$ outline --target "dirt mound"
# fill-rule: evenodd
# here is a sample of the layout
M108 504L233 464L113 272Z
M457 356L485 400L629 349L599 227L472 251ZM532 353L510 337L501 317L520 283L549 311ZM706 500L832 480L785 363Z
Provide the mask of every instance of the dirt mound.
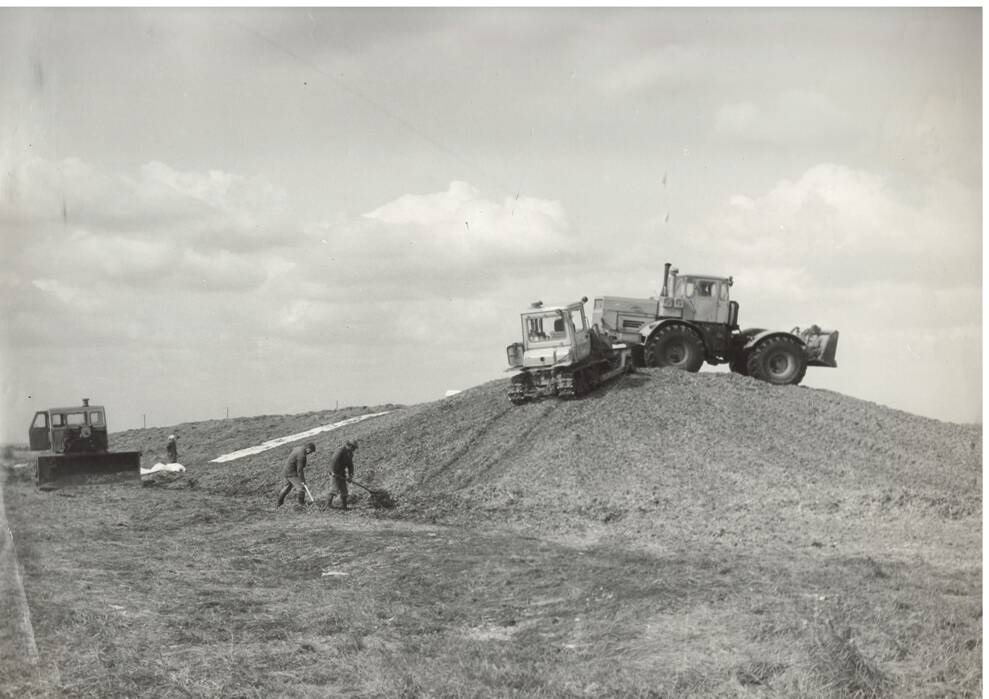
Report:
M319 436L308 480L317 496L330 488L326 458L343 439L357 438L361 445L356 456L359 479L391 491L399 505L396 514L468 522L484 521L597 540L611 535L647 539L768 541L792 535L807 538L806 545L823 546L850 533L904 537L903 527L922 528L927 521L981 520L981 426L939 422L827 391L798 387L777 387L733 374L643 370L591 396L578 401L546 401L515 407L506 400L507 380L495 381L436 402L396 410L390 414ZM266 453L196 471L201 487L239 497L273 497L287 446ZM311 414L290 424L287 418L269 431L285 434L342 416L335 414ZM204 427L204 438L216 431Z
M451 511L559 528L592 529L597 522L625 534L653 534L688 528L696 535L751 537L780 534L780 523L822 518L840 530L843 521L886 518L949 519L981 517L981 426L942 423L831 392L801 387L778 387L730 374L645 370L594 396L571 402L547 401L515 408L505 400L506 381L494 382L407 415L401 425L378 431L364 453L408 505L429 514L447 515Z

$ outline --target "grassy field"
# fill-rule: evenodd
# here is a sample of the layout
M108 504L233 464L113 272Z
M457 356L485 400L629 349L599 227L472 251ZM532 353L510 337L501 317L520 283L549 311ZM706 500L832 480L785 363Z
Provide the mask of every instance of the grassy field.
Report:
M490 382L434 403L261 416L121 432L110 437L115 450L140 449L146 466L159 459L169 432L178 432L185 474L171 485L72 488L44 494L35 490L23 470L10 472L4 496L33 623L38 661L30 664L13 594L0 615L0 692L7 696L302 697L974 697L982 694L982 426L938 422L824 390L770 386L738 375L643 370L580 401L547 401L514 408L505 399L506 381ZM399 502L394 510L373 510L363 494L351 513L273 507L286 447L222 464L208 463L221 454L367 412L391 413L320 435L307 479L319 501L329 489L328 457L343 439L358 439L357 479L388 489ZM14 589L17 577L0 570L4 591Z
M21 563L40 659L35 667L4 653L3 696L308 697L630 696L635 697L932 697L981 695L981 561L934 564L922 556L890 554L884 542L870 555L841 553L826 545L742 547L732 543L667 543L664 554L636 552L617 546L568 546L494 527L451 527L382 516L365 505L349 513L274 508L270 498L223 496L187 486L173 489L124 486L41 493L22 480L10 480L3 495Z

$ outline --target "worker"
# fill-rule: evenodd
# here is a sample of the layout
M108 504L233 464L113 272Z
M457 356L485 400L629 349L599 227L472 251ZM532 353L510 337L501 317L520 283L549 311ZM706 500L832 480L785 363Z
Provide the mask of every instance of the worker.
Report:
M335 496L339 494L341 498L341 510L348 510L348 485L352 480L354 470L353 453L357 448L357 441L347 440L345 444L337 449L332 456L330 462L333 482L326 508L331 508Z
M178 463L177 439L176 435L172 434L168 438L166 449L169 463Z
M315 452L315 443L310 442L303 446L294 447L291 451L284 468L283 473L286 483L280 492L278 497L277 506L282 506L287 495L295 488L297 492L298 504L306 505L306 497L307 493L305 477L305 470L307 463L307 456Z

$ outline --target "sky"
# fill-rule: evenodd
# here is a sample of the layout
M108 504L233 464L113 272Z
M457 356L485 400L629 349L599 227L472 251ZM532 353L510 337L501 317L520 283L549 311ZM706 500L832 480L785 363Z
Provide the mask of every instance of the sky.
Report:
M734 277L741 325L785 329L814 323L840 332L837 369L810 368L803 383L949 422L982 421L982 17L980 8L557 9L452 8L151 9L7 8L0 12L0 439L24 443L33 412L87 398L106 406L111 430L247 415L304 412L341 406L420 402L506 376L505 346L520 338L519 313L536 299L555 305L605 295L649 298L659 291L664 262L691 271Z

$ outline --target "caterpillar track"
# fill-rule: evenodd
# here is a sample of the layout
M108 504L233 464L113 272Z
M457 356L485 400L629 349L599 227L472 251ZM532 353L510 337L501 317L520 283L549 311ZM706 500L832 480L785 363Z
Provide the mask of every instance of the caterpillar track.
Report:
M604 383L632 370L632 363L627 352L617 355L615 365L605 359L597 360L585 365L574 368L558 368L550 370L539 370L524 372L513 377L508 393L509 399L515 406L546 397L555 397L562 400L571 400L580 398L592 392Z

